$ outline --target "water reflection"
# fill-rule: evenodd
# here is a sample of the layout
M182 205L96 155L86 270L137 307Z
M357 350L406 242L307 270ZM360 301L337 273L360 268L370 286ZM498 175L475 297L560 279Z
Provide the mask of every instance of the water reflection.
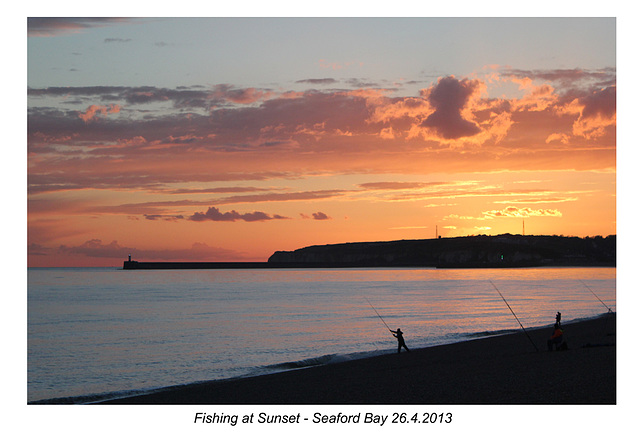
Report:
M525 327L552 325L557 311L562 311L564 321L606 313L606 309L586 287L585 283L615 312L616 304L615 268L538 268L534 269L336 269L147 271L134 272L109 269L30 269L28 273L28 369L29 399L103 392L112 389L148 388L246 374L265 366L335 354L395 351L396 341L370 305L369 301L392 330L401 327L409 348L435 345L503 330L514 330L520 327L490 282L496 285Z

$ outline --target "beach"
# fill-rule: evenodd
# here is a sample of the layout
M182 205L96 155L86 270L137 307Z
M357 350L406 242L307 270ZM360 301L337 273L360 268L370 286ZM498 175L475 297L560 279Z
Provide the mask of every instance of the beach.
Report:
M608 314L597 318L563 324L564 336L569 350L547 351L547 341L553 330L553 325L514 333L431 347L367 358L259 376L198 383L167 388L147 394L105 401L99 404L336 404L584 404L616 404L616 314ZM410 339L406 340L411 349Z

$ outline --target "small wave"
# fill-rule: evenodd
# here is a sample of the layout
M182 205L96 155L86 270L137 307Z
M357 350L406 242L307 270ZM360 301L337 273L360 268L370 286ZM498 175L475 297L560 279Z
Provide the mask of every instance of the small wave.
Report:
M308 358L296 361L291 361L267 365L258 367L250 372L246 375L240 377L250 377L262 375L262 374L301 369L317 366L337 363L377 356L392 352L389 350L377 350L373 351L344 354L330 354Z
M269 370L285 370L309 367L328 364L340 357L336 354L328 354L330 355L319 356L297 361L293 361L268 365L261 368Z
M56 404L63 405L87 405L115 399L119 399L134 396L136 396L154 391L164 390L163 389L143 390L129 390L105 393L76 396L59 397L32 401L28 401L28 405L52 405Z
M199 384L205 382L211 382L211 380L201 380L187 383L155 388L132 390L74 396L59 397L29 401L27 405L86 405L100 403L106 401L142 395L165 390L181 386ZM257 367L249 368L246 373L226 378L215 379L212 381L222 381L240 378L253 377L261 375L305 368L351 360L369 356L372 354L366 353L361 355L347 355L331 354L294 361L284 362Z
M518 331L518 329L504 329L500 330L486 330L477 332L467 333L461 335L466 338L474 339L479 338L496 336L500 335L513 333Z

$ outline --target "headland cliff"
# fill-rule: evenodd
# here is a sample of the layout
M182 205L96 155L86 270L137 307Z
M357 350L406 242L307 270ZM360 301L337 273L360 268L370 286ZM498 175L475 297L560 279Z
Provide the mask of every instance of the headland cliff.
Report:
M293 251L277 251L268 260L269 264L278 265L306 264L310 267L316 266L393 267L405 266L462 268L552 266L616 266L616 236L601 237L529 236L504 234L496 236L478 236L380 242L365 242L310 246Z

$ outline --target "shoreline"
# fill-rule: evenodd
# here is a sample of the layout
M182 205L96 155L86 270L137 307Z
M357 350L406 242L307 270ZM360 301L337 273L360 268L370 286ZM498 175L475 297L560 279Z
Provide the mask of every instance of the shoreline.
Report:
M409 353L395 353L262 375L201 382L164 388L132 396L96 401L91 404L262 404L267 405L290 404L456 404L616 404L616 317L614 313L563 324L569 350L548 352L545 344L553 327L526 329L531 343L523 331L413 350ZM70 398L38 401L31 404L52 404L69 403Z

